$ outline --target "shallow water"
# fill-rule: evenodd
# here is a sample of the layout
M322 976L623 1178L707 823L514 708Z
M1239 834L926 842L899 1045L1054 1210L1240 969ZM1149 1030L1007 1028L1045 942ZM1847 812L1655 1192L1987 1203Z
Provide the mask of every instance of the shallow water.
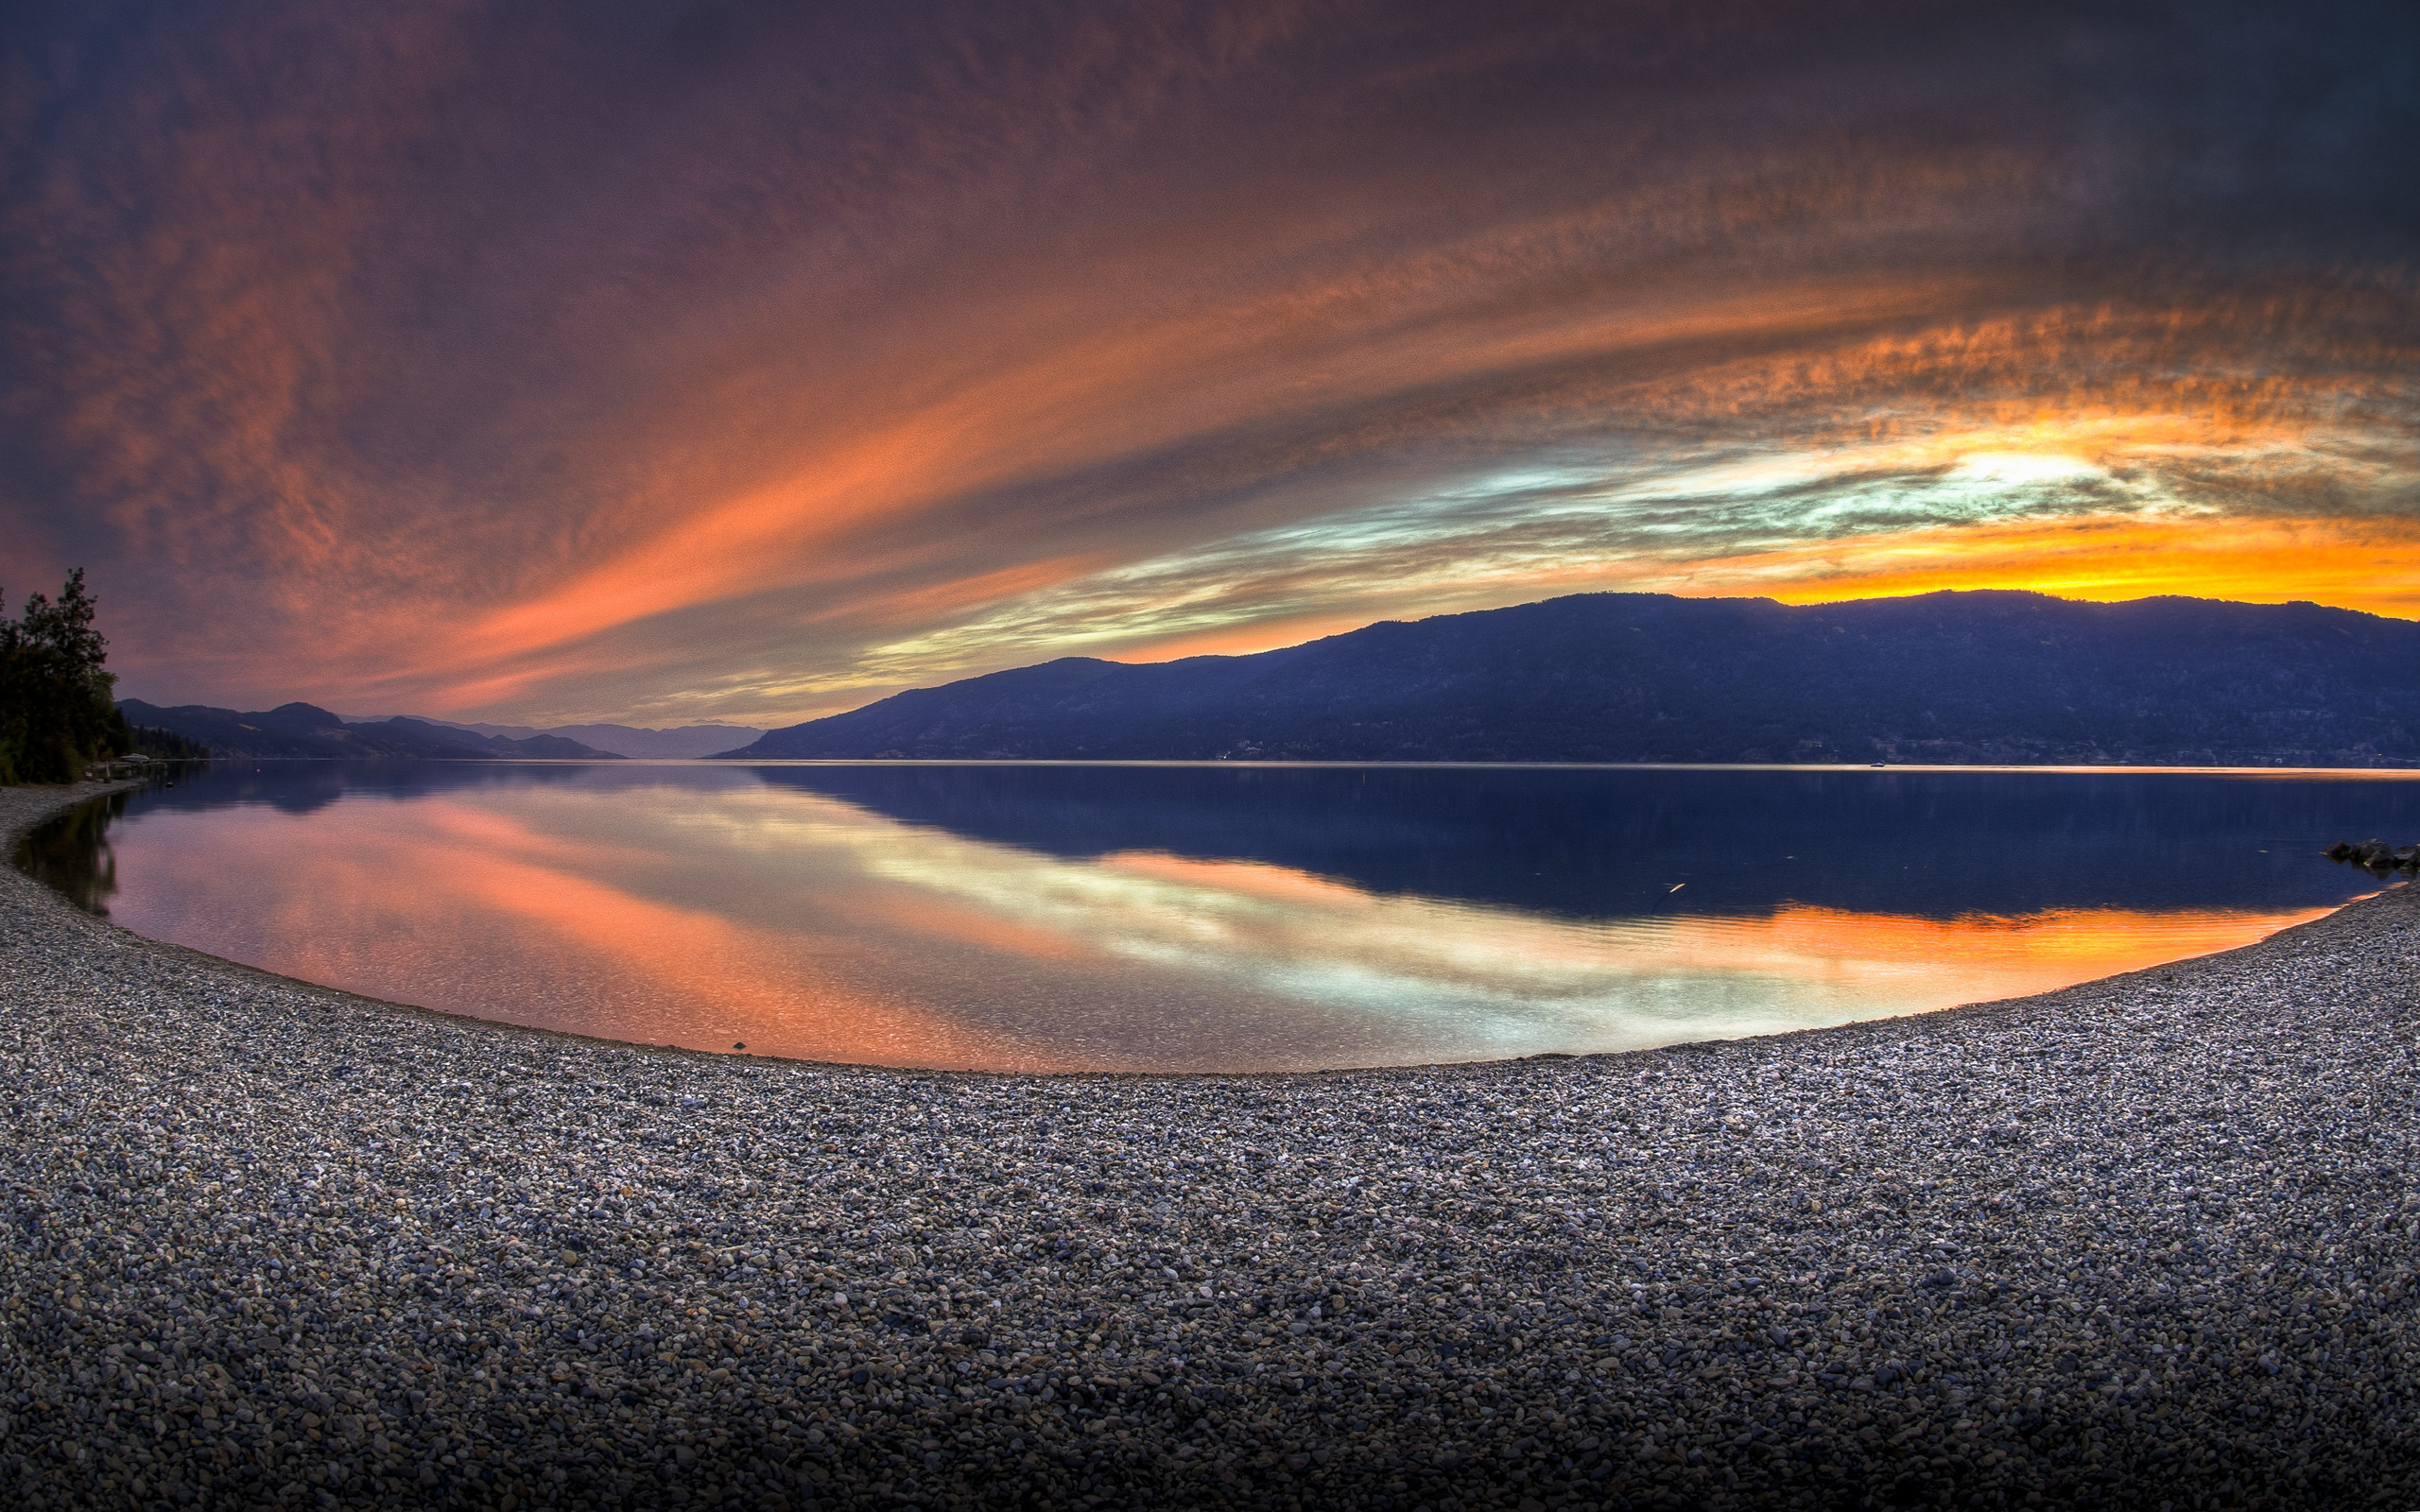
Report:
M1608 1050L1797 1029L2021 994L2252 941L2382 885L2315 855L2332 839L2420 834L2420 782L2406 774L1167 765L311 763L229 764L79 812L30 840L19 862L130 929L284 973L400 1002L607 1038L824 1059L1008 1070L1267 1070L1435 1062Z

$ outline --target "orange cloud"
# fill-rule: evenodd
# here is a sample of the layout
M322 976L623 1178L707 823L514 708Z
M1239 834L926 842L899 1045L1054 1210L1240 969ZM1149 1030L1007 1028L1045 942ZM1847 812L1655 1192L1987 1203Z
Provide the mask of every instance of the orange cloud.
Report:
M1248 4L1208 19L1027 9L945 16L919 3L596 28L549 5L362 13L268 0L234 29L166 9L101 38L64 15L22 58L109 58L72 77L27 63L0 138L28 168L0 189L11 369L0 383L0 581L54 581L71 559L93 568L130 695L256 705L289 698L521 717L779 716L1014 660L1269 645L1292 633L1686 573L1804 572L1888 584L1924 531L1966 524L1965 552L2015 551L1998 571L2100 580L2012 523L2158 510L2209 541L2194 593L2254 581L2285 520L2355 532L2411 513L2420 470L2414 287L2373 168L2403 140L2388 83L2332 94L2288 180L2207 97L2269 98L2277 44L2237 46L2226 27L2110 19L2091 65L1977 14L1916 33L1816 5L1749 26L1627 8L1487 25L1446 9ZM2074 459L2101 474L1957 520L1888 492L1990 454ZM1587 466L1614 524L1581 530L1572 491L1517 486L1441 500L1478 478ZM2325 597L2343 577L2288 540L2262 593ZM1437 520L1380 541L1360 529L1371 512L1422 507ZM2333 54L2303 63L2350 80L2381 64Z

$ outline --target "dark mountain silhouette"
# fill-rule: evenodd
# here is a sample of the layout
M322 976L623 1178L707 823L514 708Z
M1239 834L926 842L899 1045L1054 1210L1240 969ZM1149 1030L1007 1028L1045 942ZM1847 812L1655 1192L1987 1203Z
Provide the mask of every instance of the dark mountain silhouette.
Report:
M1389 622L1277 652L1138 665L1073 658L899 695L849 713L778 730L730 756L744 758L1298 759L1359 761L1852 762L2382 766L2420 765L2420 624L2302 603L2265 606L2170 597L2096 605L2017 592L1965 592L1792 608L1771 600L1599 593L1410 623Z
M603 753L637 758L683 759L711 756L761 737L767 731L753 727L710 724L654 729L611 724L574 725L546 728L425 719L422 722L444 728L523 741L547 734L576 742ZM393 716L347 716L347 724L361 726L381 723Z
M525 738L485 735L410 717L400 716L364 726L347 728L353 732L394 742L431 743L494 758L548 759L620 759L618 753L603 750L560 735L543 733Z
M706 756L730 747L733 742L760 738L764 731L752 728L719 725L700 725L658 729L637 728L615 724L596 724L561 727L534 733L548 734L582 743L600 750L630 757L691 758Z
M204 706L162 707L129 698L118 705L130 721L204 743L217 756L336 758L406 757L428 759L620 759L562 737L544 735L521 740L487 735L404 717L348 727L336 713L302 702L288 703L271 711L244 713Z

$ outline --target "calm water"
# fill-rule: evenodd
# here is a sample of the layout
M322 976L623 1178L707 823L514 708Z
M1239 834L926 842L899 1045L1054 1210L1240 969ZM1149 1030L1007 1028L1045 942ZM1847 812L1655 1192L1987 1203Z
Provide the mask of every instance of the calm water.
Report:
M1211 766L575 765L265 763L229 765L89 808L36 836L19 862L129 928L281 972L396 1001L615 1039L824 1059L991 1069L1303 1069L1584 1052L1788 1030L2023 993L2251 941L2382 885L2315 856L2332 839L2420 835L2420 782L2394 775Z

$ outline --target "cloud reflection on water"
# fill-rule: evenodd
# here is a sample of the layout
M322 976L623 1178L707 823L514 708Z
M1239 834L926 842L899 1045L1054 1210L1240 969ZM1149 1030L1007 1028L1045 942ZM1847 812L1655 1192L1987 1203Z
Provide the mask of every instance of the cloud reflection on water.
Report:
M609 1038L832 1060L1031 1071L1304 1069L1611 1050L1795 1029L2020 994L2251 941L2325 910L2081 908L1934 919L1786 902L1758 910L1573 919L1498 903L1372 891L1293 867L1127 849L1094 857L1058 856L885 817L844 799L786 788L692 788L670 784L605 795L541 785L468 789L397 801L347 800L302 816L251 806L150 814L112 837L124 884L112 913L129 927L288 974L425 1006Z

